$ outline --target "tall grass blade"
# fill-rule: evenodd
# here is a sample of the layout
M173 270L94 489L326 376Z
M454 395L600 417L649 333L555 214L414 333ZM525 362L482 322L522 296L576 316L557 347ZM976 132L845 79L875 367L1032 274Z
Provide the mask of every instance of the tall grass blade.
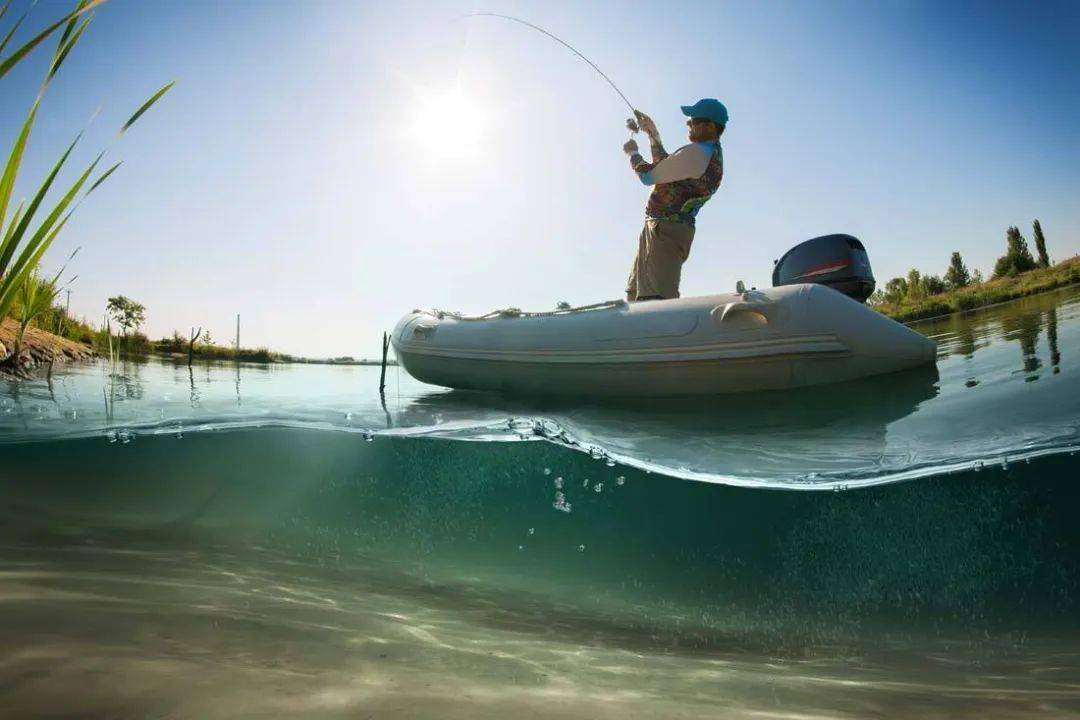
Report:
M22 214L25 208L25 201L22 201L17 207L7 231L4 236L2 241L0 241L0 254L5 253L8 245L12 240L16 226L18 225Z
M115 170L119 168L123 161L119 161L103 173L98 179L93 182L87 191L86 195L90 194L110 176Z
M52 79L58 71L60 67L74 46L79 40L89 24L93 16L84 19L79 25L77 29L68 38L62 39L53 60L48 74L47 81Z
M70 36L75 27L77 15L73 15L66 25L59 42L59 46L63 46ZM76 5L74 12L79 12L88 4L89 0L80 0Z
M15 248L21 240L41 203L52 185L57 175L70 155L81 136L81 133L72 143L54 166L49 174L43 182L11 236L11 242L5 241L4 246L0 252L0 275L4 272L14 252Z
M0 8L0 19L2 19L9 9L12 3L12 0L7 0Z
M70 217L70 213L60 221L60 217L71 203L102 158L103 153L93 161L54 208L28 242L2 283L0 283L0 317L4 316L14 299L14 289L25 280L25 275L32 271L59 231Z
M11 196L27 142L39 108L41 99L40 94L33 104L10 152L3 173L0 177L0 227L2 227L6 216L6 212Z
M15 23L0 42L0 53L2 53L4 49L8 44L22 23L26 16L25 14L19 19ZM0 12L0 19L3 15L3 12ZM7 6L2 9L6 12Z
M108 0L90 0L71 13L47 27L32 39L16 50L8 57L0 61L0 78L7 74L15 65L23 59L34 49L64 24L102 4Z
M52 242L66 224L71 217L69 212L45 238L36 251L28 258L26 263L19 272L13 272L6 277L0 287L0 317L5 317L14 301L17 289L35 269L41 258Z
M119 134L123 133L130 127L155 103L170 89L174 86L175 81L170 81L147 100L121 128Z

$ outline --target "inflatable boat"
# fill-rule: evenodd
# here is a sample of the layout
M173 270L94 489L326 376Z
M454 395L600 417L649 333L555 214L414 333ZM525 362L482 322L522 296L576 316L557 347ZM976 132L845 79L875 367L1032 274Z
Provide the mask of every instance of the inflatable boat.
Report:
M933 341L862 304L874 287L865 251L857 240L844 234L817 238L793 249L775 267L772 288L694 297L628 303L618 300L574 308L563 305L549 312L524 312L511 308L476 317L438 310L417 310L400 319L391 336L396 358L409 374L423 382L452 388L522 394L610 396L667 396L715 394L789 388L838 382L934 364L937 350Z

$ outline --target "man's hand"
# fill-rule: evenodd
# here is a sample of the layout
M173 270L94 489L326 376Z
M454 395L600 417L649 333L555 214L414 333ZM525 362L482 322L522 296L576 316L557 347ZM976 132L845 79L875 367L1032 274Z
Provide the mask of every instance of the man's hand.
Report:
M654 121L649 116L642 112L635 110L635 115L642 131L648 135L652 139L658 138L659 133Z
M635 140L631 139L623 145L623 150L625 154L631 155L638 152L639 150L638 146Z

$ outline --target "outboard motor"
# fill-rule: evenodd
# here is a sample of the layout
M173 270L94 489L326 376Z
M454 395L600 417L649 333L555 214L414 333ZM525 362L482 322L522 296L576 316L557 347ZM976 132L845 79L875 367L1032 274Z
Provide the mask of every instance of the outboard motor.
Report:
M875 290L875 282L866 251L862 243L854 237L846 234L832 234L811 239L797 245L784 254L774 265L772 284L776 286L804 283L813 283L826 285L860 302L865 302Z

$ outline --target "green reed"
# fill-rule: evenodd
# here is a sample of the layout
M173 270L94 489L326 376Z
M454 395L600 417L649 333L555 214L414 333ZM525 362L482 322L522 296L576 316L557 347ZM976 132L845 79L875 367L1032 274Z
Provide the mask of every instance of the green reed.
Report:
M62 29L40 87L6 156L0 155L3 169L0 179L0 319L7 315L21 290L33 275L43 256L84 199L104 182L121 165L118 161L91 181L106 153L103 149L79 174L49 209L44 208L45 200L83 134L77 135L48 172L29 201L20 201L7 221L14 189L33 127L37 119L46 90L85 32L93 17L93 10L107 0L78 0L73 11L43 29L31 39L7 55L2 55L26 17L22 16L6 31L0 30L0 78L4 77L10 70L53 34ZM154 93L123 125L117 135L117 139L173 86L171 81ZM7 0L0 8L0 22L6 16L13 0Z

